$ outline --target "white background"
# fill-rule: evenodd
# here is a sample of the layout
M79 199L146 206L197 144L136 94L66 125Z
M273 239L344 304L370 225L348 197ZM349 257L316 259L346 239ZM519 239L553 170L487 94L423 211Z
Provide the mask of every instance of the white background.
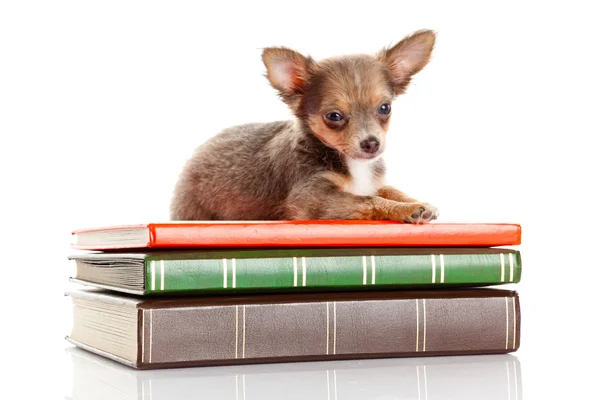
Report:
M440 222L514 222L522 224L524 273L518 288L522 303L522 348L516 354L522 363L524 398L567 397L597 393L598 317L597 281L600 276L598 220L599 44L600 26L591 1L396 2L299 2L101 1L6 1L0 3L0 137L2 282L1 355L4 368L3 391L18 387L24 397L58 398L69 394L70 376L63 338L70 328L70 305L62 295L71 269L67 259L71 229L103 225L166 220L171 193L181 167L196 146L225 127L242 123L290 118L290 114L263 77L260 48L281 44L320 58L349 53L374 52L417 29L430 28L439 33L433 59L394 106L387 153L389 183L440 208Z

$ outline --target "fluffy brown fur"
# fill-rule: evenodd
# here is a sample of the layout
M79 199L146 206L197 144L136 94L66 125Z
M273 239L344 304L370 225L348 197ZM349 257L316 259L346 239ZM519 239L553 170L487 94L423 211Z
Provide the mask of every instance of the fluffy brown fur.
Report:
M382 156L394 98L404 92L412 77L427 64L436 39L432 31L419 31L376 55L361 55L330 58L318 62L287 48L266 48L263 53L263 61L267 69L267 78L296 116L296 120L238 126L225 130L198 148L186 165L176 186L171 206L171 218L175 220L267 220L290 219L386 219L415 223L426 223L438 217L437 209L429 204L420 202L395 189L385 185L385 166Z

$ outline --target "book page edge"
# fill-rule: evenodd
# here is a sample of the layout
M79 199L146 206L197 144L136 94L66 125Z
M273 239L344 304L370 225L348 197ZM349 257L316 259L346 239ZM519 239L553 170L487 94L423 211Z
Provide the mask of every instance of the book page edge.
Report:
M123 288L114 286L101 284L79 279L75 278L69 278L69 282L89 287L114 291L128 294L137 295L144 295L147 293L143 290L139 290Z

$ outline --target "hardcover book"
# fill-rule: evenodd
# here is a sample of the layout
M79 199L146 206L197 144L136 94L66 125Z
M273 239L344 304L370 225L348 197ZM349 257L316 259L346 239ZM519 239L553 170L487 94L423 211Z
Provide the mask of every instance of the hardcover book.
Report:
M459 246L485 247L519 245L521 237L521 227L515 224L455 224L433 223L421 225L406 224L390 221L211 221L177 222L80 230L73 232L73 246L80 249L99 250L134 248L180 248L295 247L453 247Z
M74 315L73 331L67 339L79 347L138 369L230 364L440 355L459 355L514 352L520 347L520 309L517 292L495 289L458 289L452 290L283 294L269 295L180 298L142 298L96 291L76 291L71 293Z
M226 294L255 291L365 290L385 288L401 288L445 286L482 286L519 282L521 277L521 257L519 251L506 248L370 248L318 249L266 249L183 251L137 253L93 253L70 256L76 262L77 270L73 282L139 295L152 294L174 294L188 292Z
M272 364L179 370L135 370L71 346L67 351L71 357L73 373L71 399L76 400L116 399L125 400L195 400L199 398L214 400L284 399L288 400L331 399L446 399L450 393L453 399L468 400L517 400L522 398L520 362L517 357L509 354L454 357L434 357L402 358L320 363L300 363Z

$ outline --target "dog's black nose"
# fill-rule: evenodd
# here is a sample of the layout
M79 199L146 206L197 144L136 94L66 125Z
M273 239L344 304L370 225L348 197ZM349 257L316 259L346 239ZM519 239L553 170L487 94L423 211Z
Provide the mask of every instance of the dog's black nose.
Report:
M376 153L378 151L380 143L379 140L373 137L371 137L367 139L360 142L360 146L363 151L370 154Z

